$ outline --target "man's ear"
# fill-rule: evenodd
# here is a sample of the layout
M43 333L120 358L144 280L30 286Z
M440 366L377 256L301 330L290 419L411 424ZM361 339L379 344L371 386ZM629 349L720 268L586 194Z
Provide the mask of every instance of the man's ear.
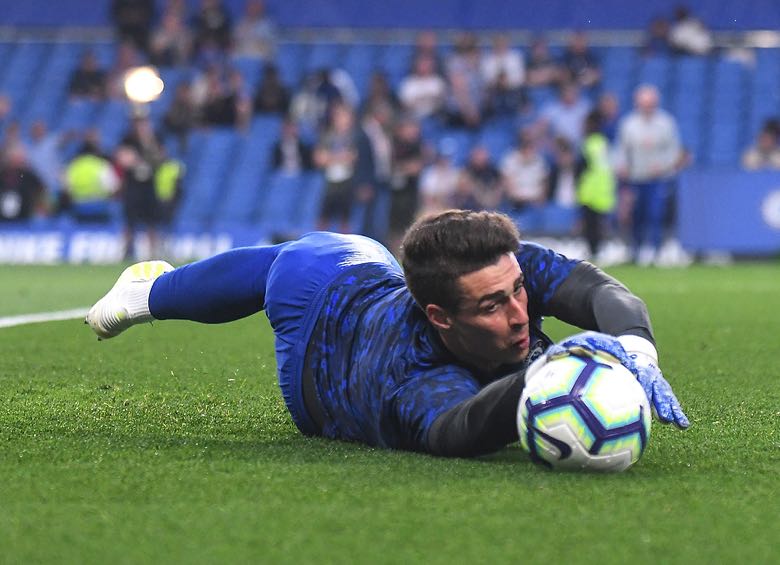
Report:
M452 326L453 321L449 313L443 308L435 304L428 304L425 308L425 312L428 319L437 330L449 330Z

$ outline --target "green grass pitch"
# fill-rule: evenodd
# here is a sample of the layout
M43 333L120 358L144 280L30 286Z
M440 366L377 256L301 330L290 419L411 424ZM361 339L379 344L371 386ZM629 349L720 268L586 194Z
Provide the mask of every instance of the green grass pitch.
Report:
M217 327L172 321L133 329L118 339L99 343L81 321L54 322L0 329L0 563L246 563L406 563L780 563L780 265L766 264L680 270L619 268L612 271L647 301L654 323L664 368L694 425L685 433L654 423L649 447L639 464L620 475L556 474L533 465L517 446L478 460L449 460L303 437L292 426L275 382L271 332L264 315ZM0 272L0 316L88 306L114 282L118 267L0 267ZM547 329L557 339L571 330L550 320Z

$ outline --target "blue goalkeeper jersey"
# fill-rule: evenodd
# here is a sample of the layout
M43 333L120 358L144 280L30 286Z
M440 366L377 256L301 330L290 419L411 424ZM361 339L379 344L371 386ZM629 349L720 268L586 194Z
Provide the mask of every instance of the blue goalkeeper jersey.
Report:
M448 351L405 285L402 272L393 264L367 263L347 268L333 281L324 296L319 316L310 339L305 364L312 375L323 418L322 436L355 441L383 447L424 451L429 428L436 418L459 403L474 396L487 382L481 382ZM548 305L556 290L578 263L537 244L523 243L516 255L525 277L531 335L531 354L525 363L529 362L549 345L550 341L542 332L542 316L549 314ZM522 367L507 367L508 372Z

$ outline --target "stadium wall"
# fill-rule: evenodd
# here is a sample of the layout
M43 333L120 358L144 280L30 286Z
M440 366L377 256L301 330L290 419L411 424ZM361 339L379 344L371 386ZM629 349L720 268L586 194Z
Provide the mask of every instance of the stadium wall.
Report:
M720 252L753 256L780 253L780 172L747 173L736 170L691 171L681 174L678 198L678 233L681 244L688 251L698 253ZM121 226L87 227L75 225L59 226L33 223L33 225L0 225L0 264L107 263L120 262L124 250ZM271 243L267 231L257 226L243 229L237 228L194 232L185 230L174 231L165 238L166 256L177 262L204 258L235 247ZM142 233L136 239L136 247L142 254L150 255L149 242Z
M357 0L267 0L268 11L281 27L399 28L522 29L536 31L560 29L645 29L651 19L660 16L670 17L676 7L682 3L678 0L662 0L641 4L624 0L551 0L539 1L481 0L393 0L388 2ZM14 0L0 0L0 25L20 27L110 26L110 0L32 0L25 2ZM780 2L765 0L693 0L683 3L712 29L733 31L780 28ZM242 13L245 0L224 0L236 18ZM194 10L200 0L187 0Z

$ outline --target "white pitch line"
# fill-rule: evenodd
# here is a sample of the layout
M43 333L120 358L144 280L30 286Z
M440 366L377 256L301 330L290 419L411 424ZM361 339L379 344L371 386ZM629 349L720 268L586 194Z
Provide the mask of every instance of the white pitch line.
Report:
M4 317L0 317L0 328L4 328L30 324L84 318L89 310L88 308L80 308L76 309L38 313Z

